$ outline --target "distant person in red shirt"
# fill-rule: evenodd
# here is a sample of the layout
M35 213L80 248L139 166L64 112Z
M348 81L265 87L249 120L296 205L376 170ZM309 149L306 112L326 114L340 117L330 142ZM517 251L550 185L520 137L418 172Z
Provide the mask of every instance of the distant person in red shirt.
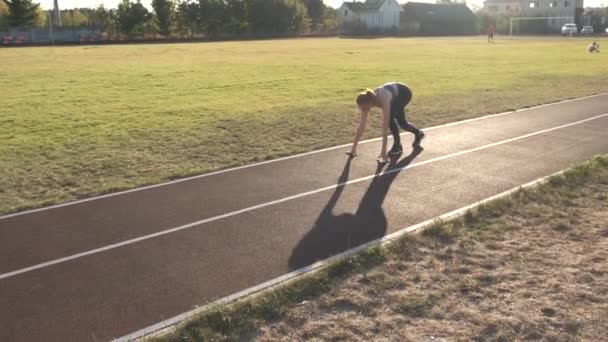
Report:
M487 29L488 39L488 43L493 43L493 40L494 34L496 31L494 25L490 24Z

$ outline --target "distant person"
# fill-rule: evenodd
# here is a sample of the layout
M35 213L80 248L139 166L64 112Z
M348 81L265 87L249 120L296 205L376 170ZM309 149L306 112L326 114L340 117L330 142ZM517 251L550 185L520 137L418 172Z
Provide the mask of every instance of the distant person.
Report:
M588 49L589 53L593 53L595 52L599 53L600 52L599 47L599 43L595 42L592 42L588 47Z
M381 162L388 162L388 155L395 156L402 154L403 149L401 143L399 132L399 127L414 134L415 138L412 146L416 149L420 148L421 141L425 136L424 132L413 126L406 120L405 113L405 108L412 98L412 91L405 84L394 82L390 82L373 90L368 89L357 96L356 101L360 114L360 121L350 155L357 156L356 150L358 143L364 132L370 108L377 107L382 110L382 145L379 160ZM393 146L387 154L387 131L389 128L393 138Z
M495 35L496 30L493 24L490 24L487 29L486 32L487 30L488 39L488 43L493 43L494 33Z

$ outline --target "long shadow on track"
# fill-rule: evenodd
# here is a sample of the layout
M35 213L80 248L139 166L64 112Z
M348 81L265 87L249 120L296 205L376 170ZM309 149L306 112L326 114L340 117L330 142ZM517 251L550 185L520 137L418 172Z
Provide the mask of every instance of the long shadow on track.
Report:
M293 250L288 262L290 269L295 270L309 265L370 241L383 237L387 230L387 220L382 207L385 198L391 185L402 170L408 165L422 152L421 148L412 151L410 155L397 162L391 162L384 173L389 172L388 174L380 174L385 164L378 165L375 176L364 194L356 212L334 215L333 211L346 185L338 186L321 212L312 229L307 233ZM349 176L352 157L349 157L337 182L339 185L347 182Z

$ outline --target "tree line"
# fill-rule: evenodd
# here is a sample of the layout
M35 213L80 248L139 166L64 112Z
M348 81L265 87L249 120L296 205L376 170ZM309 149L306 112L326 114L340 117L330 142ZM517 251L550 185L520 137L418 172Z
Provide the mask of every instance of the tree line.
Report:
M322 0L152 0L151 10L142 5L140 0L124 0L115 8L107 9L102 5L96 8L78 8L61 11L58 19L56 13L42 10L34 0L0 0L0 30L12 27L20 28L58 26L59 22L65 27L76 27L89 26L113 36L123 34L132 37L150 36L181 37L232 35L250 34L259 35L266 35L312 31L331 31L337 28L338 24L335 10L324 5ZM508 33L510 18L521 14L515 13L496 15L484 9L478 9L475 14L477 18L477 25L482 33L491 24L501 33ZM586 20L592 23L597 30L603 29L606 25L603 20L608 10L604 8L589 14ZM443 4L460 3L467 4L464 0L435 0ZM545 25L541 22L532 24Z
M159 35L167 37L190 37L199 35L210 36L225 34L277 34L336 29L337 19L334 10L324 5L322 0L152 0L152 10L148 10L139 0L122 0L116 8L107 9L102 5L96 8L79 8L61 11L59 19L54 11L44 11L32 0L0 0L0 29L8 27L39 27L58 26L60 21L62 26L91 26L109 34L125 34L131 37L147 35Z

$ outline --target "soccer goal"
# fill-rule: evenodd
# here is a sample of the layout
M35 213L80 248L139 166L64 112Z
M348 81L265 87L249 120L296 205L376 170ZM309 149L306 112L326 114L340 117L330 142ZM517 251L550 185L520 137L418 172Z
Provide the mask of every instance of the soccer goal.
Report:
M519 34L522 30L526 33L539 33L560 32L563 25L569 23L574 23L574 17L570 16L563 16L559 17L512 17L510 20L509 37L512 37L514 33Z

